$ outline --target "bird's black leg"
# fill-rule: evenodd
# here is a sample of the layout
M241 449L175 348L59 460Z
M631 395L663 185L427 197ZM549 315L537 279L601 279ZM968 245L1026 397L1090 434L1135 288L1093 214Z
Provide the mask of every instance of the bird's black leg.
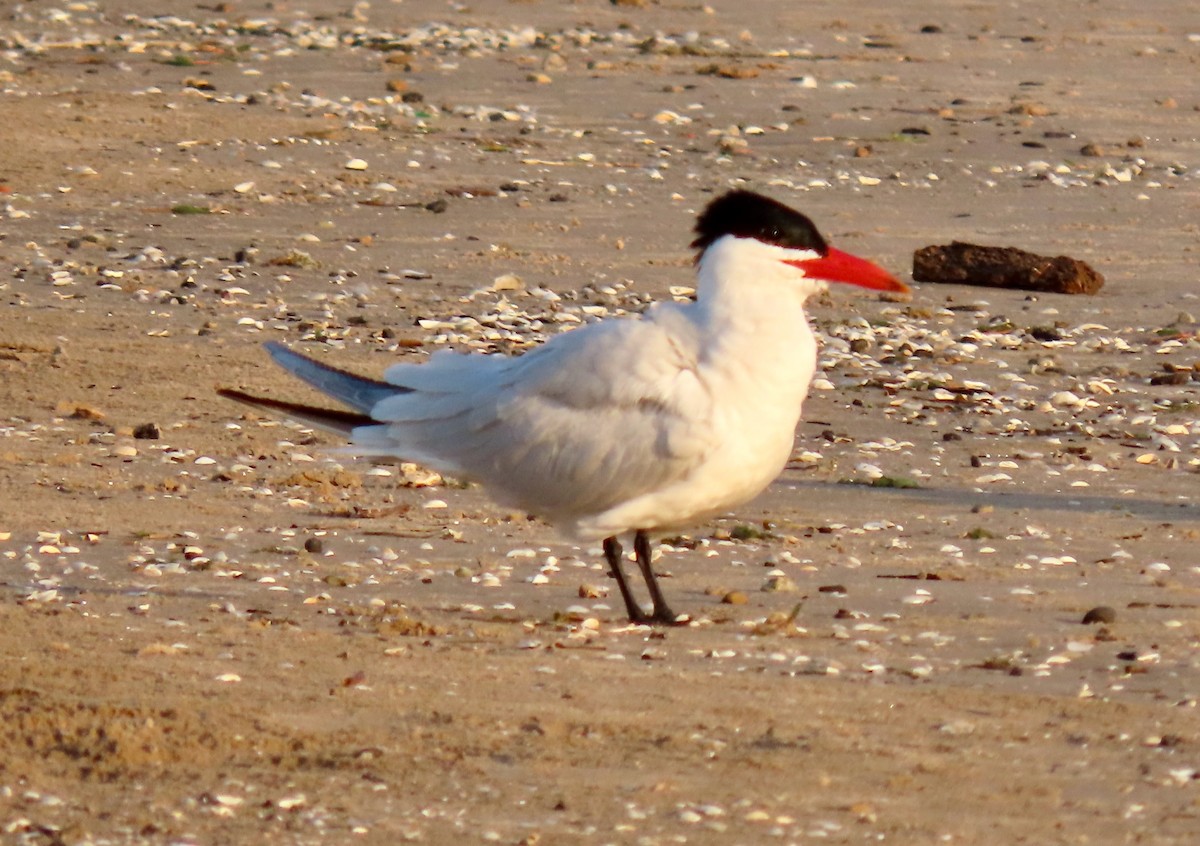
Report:
M627 610L630 621L636 623L644 623L650 620L635 600L621 567L622 548L616 537L610 537L603 540L603 548L606 561L610 568L610 573L616 580Z
M635 535L634 545L637 562L647 586L653 605L651 617L654 622L668 624L677 624L677 615L668 607L651 566L651 553L648 535L642 530L638 530Z

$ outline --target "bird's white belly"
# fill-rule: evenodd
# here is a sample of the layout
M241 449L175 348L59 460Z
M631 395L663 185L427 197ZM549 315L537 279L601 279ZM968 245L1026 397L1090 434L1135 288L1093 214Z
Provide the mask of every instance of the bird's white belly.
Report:
M716 451L684 478L661 489L640 495L598 514L582 516L562 526L568 533L583 540L593 540L637 529L656 530L682 529L742 504L762 492L784 468L792 450L797 415L760 415L747 408L723 421L725 432Z

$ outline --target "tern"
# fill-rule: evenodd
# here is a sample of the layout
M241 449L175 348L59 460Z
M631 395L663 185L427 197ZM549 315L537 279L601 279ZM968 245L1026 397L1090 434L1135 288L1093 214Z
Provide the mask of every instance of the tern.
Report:
M220 395L346 438L356 454L394 457L420 464L446 475L480 483L496 501L544 518L575 542L601 540L605 558L633 624L673 624L683 620L669 608L651 566L650 534L679 530L741 505L763 491L786 465L817 360L817 342L805 316L805 301L831 283L844 283L878 291L905 293L908 287L875 264L829 246L808 217L775 200L747 190L733 190L713 200L699 216L695 228L696 297L691 303L658 303L639 318L608 319L561 334L524 355L436 353L425 363L392 365L379 381L349 373L270 341L265 348L282 368L352 410L332 410L222 389ZM638 604L623 571L620 538L632 533L636 561L652 602L649 613Z

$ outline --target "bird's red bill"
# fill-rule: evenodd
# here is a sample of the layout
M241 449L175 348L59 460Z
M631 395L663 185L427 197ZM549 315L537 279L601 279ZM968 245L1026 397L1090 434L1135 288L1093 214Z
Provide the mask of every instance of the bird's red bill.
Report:
M807 278L850 284L874 290L908 294L910 290L908 286L878 266L869 261L831 247L824 256L806 260L790 260L784 262L803 270Z

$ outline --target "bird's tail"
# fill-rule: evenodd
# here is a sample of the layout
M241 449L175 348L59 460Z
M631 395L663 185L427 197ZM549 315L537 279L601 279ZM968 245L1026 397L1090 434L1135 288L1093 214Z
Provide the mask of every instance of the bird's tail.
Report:
M216 391L220 396L245 404L260 410L287 417L296 421L349 439L356 428L377 423L370 416L356 412L329 409L252 395L238 390L221 388Z
M276 342L268 342L264 346L277 364L323 393L349 406L353 411L331 409L257 396L233 389L217 389L220 396L348 438L356 428L377 423L370 413L381 400L408 392L412 389L364 377L337 368L295 352Z
M410 389L385 382L360 376L313 359L296 352L277 342L268 342L264 346L277 364L323 393L364 414L369 414L381 400L403 393L407 393Z

